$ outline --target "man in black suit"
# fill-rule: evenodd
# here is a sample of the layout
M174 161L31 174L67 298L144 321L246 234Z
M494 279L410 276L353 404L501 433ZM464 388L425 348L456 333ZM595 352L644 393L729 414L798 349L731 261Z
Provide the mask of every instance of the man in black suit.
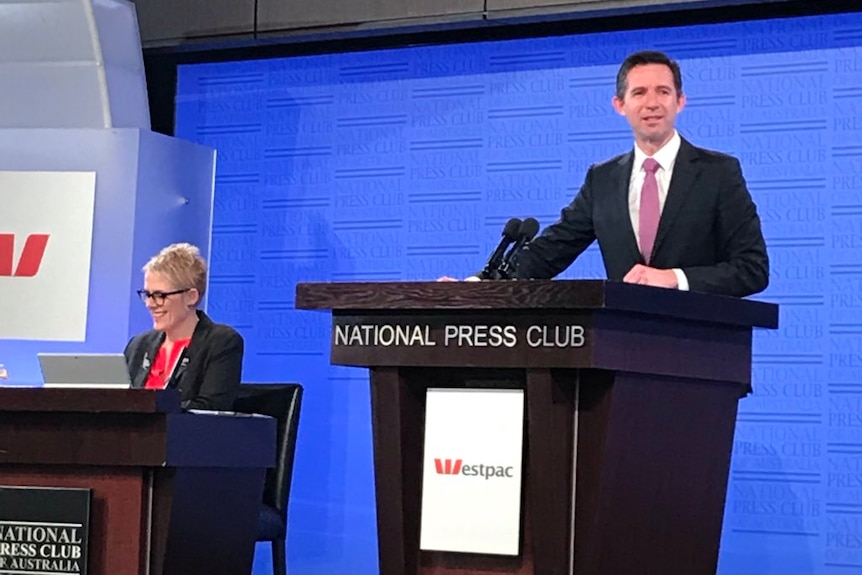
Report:
M565 269L597 238L609 280L743 297L762 291L768 285L769 264L760 221L737 160L729 155L698 148L679 136L674 127L675 117L685 106L680 67L661 52L635 52L624 61L618 73L613 108L628 119L635 137L635 150L590 167L578 195L562 212L561 219L544 230L516 259L517 278L552 278Z

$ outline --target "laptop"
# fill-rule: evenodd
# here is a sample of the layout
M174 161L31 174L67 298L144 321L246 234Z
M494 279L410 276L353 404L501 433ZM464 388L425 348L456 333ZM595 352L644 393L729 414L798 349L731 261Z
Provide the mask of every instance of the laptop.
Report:
M124 354L48 353L37 354L46 388L91 388L114 389L131 389L131 382Z

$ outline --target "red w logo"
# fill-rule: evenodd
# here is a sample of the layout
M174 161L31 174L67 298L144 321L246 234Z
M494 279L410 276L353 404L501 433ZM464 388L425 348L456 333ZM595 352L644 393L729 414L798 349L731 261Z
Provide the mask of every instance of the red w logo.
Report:
M46 234L32 234L27 237L17 266L13 269L13 265L15 237L13 234L0 234L0 277L32 277L36 275L40 268L46 247L50 236Z
M435 459L434 460L437 474L454 475L460 472L462 465L462 460L458 459L454 460L450 459Z

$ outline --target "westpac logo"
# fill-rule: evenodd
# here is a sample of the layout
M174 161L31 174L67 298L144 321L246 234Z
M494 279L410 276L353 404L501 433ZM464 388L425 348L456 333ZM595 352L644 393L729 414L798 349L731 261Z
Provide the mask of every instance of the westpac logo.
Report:
M464 464L463 459L435 458L434 461L436 473L440 475L461 475L467 477L482 477L487 480L494 478L514 478L514 467L489 464L482 463L478 464Z
M0 286L4 301L13 301L16 305L4 307L0 330L0 340L86 341L87 321L95 207L95 188L96 176L94 172L27 171L0 171Z
M15 259L15 252L16 240L20 240L21 236L8 233L0 233L0 277L22 277L29 278L37 275L41 266L50 236L49 234L30 234L23 239L23 248L16 264Z

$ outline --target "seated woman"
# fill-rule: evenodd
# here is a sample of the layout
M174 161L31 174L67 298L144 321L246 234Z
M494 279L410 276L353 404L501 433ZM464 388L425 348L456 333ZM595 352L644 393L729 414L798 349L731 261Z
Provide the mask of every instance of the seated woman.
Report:
M144 289L137 292L152 315L154 329L133 337L124 351L133 387L151 389L178 388L181 394L182 407L188 409L231 410L240 384L244 343L239 333L229 326L215 323L203 312L196 309L206 290L207 267L197 247L184 243L167 246L144 266Z

